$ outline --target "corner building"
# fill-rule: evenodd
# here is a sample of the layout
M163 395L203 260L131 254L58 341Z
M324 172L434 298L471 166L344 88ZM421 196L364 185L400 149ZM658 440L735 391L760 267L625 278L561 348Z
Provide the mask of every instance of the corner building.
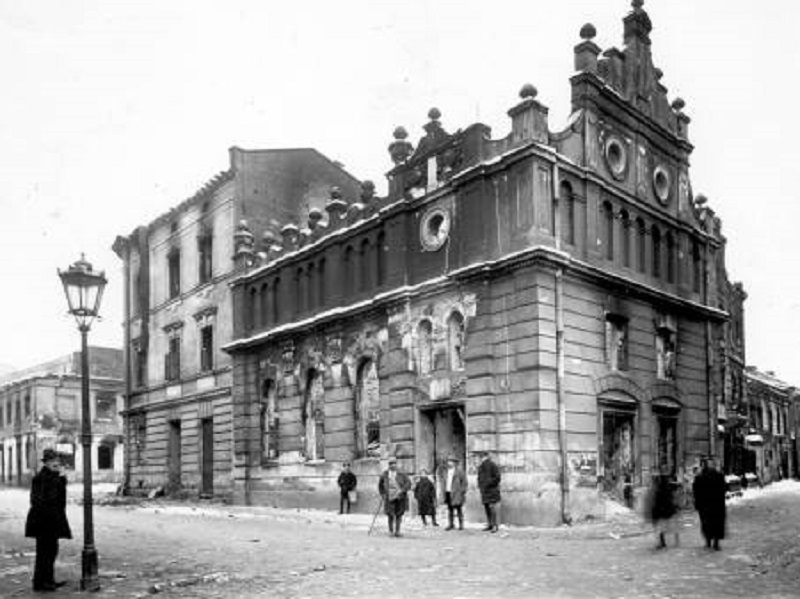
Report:
M124 412L126 444L125 483L131 493L143 493L160 486L169 494L226 498L232 494L232 457L231 360L220 348L232 339L232 312L229 282L236 272L236 262L271 244L270 238L255 240L248 227L265 228L270 221L292 219L324 203L332 186L339 186L350 194L358 194L359 181L313 148L249 150L234 147L229 150L230 167L214 176L196 193L146 225L116 239L113 248L122 261L125 282L124 309L126 403Z
M573 111L564 130L550 131L547 110L530 84L522 88L520 102L509 110L511 133L496 140L482 123L448 134L434 108L415 148L402 127L395 130L387 198L364 197L347 209L336 196L327 204L328 224L302 236L294 225L284 227L282 243L234 280L234 340L224 348L233 356L234 499L245 503L302 506L337 506L336 477L343 461L351 461L359 480L361 510L377 507L377 477L391 454L407 472L439 471L449 454L459 455L469 475L468 514L482 515L476 480L476 450L491 450L503 472L501 520L512 524L549 524L604 513L606 500L634 504L654 472L663 471L678 479L702 456L716 451L720 357L713 349L727 315L718 302L717 264L724 256L720 222L703 197L692 195L689 173L688 119L681 99L669 103L660 70L651 63L650 18L638 2L624 20L624 47L599 53L593 25L584 26L574 53L576 72L571 78Z

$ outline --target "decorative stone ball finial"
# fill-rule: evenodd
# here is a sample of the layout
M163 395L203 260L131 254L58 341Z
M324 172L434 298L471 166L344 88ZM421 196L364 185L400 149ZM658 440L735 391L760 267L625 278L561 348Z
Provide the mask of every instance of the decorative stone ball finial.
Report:
M538 92L537 88L529 83L524 84L519 93L520 97L524 99L529 99L527 98L533 99L537 96Z
M694 203L699 207L704 206L708 201L707 197L706 196L702 194L697 194L694 199Z
M429 110L428 115L428 116L431 121L437 121L441 118L441 113L439 109L435 107L434 107Z
M408 133L404 127L398 125L393 132L394 140L389 146L388 149L393 162L399 164L407 160L413 150L412 144L406 140Z
M591 40L596 36L597 32L595 26L591 23L586 23L580 30L579 34L582 39L587 40Z
M684 100L682 98L678 97L672 102L672 107L675 111L679 112L682 111L686 104Z
M632 0L631 4L634 9L637 10L641 9L644 4L644 0Z
M393 133L393 137L398 140L405 140L408 136L408 132L403 126L399 126L395 128Z
M361 198L360 198L363 203L367 203L374 197L375 191L375 187L374 183L370 180L364 180L361 185Z
M663 72L661 68L655 67L653 70L654 75L656 80L659 81L663 78Z
M333 186L330 191L330 199L333 200L340 200L342 196L341 189L337 186Z

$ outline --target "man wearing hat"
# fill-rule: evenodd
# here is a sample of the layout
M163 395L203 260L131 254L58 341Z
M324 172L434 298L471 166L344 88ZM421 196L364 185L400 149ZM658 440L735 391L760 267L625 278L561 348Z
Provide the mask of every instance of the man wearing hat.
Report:
M487 524L484 531L497 532L498 528L496 508L496 504L500 502L500 490L501 474L498 466L493 462L489 453L484 451L479 453L482 460L478 470L478 484L487 519Z
M25 530L25 537L36 538L36 553L33 586L34 591L52 591L66 583L54 580L54 565L58 552L60 538L71 539L72 535L66 514L66 494L67 478L61 474L59 456L54 450L49 448L44 450L42 460L44 465L32 481L30 497L30 508L27 518Z
M401 537L401 527L402 517L407 508L408 500L407 494L411 487L411 482L408 476L397 469L397 461L395 457L390 457L388 461L388 469L383 472L379 481L379 492L383 500L388 521L390 535Z
M442 483L444 492L445 502L448 508L448 525L445 530L452 530L454 527L454 518L457 514L459 525L459 530L463 530L464 524L463 510L462 510L467 490L467 481L465 473L459 466L459 460L455 455L450 455L447 461L447 465L442 478Z

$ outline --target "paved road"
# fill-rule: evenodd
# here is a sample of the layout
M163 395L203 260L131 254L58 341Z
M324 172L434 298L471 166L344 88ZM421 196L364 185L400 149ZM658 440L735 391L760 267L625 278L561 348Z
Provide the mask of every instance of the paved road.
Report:
M632 515L614 521L556 529L511 529L494 536L480 531L477 523L465 532L424 529L415 521L401 539L387 537L383 525L368 537L369 518L363 515L341 516L331 513L166 503L94 508L103 589L97 597L272 597L368 596L519 597L645 597L800 596L800 483L784 482L734 501L728 509L732 534L719 553L704 549L693 514L685 514L680 547L656 551L651 533ZM28 496L21 490L0 489L0 597L29 597L33 542L21 536ZM82 525L80 505L69 505L69 517L77 539L63 543L56 575L71 582L58 596L78 597Z

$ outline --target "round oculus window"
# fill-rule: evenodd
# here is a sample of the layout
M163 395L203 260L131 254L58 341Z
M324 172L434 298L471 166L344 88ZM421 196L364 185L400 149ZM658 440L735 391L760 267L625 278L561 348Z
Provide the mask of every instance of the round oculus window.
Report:
M615 178L620 179L624 178L626 172L627 162L627 155L625 147L621 139L616 136L611 136L605 141L604 152L606 163L611 173Z
M423 217L420 224L420 237L423 248L428 251L434 251L439 249L444 244L448 237L450 228L450 216L448 211L443 208L435 208L428 211Z
M668 171L663 166L659 165L654 168L653 175L653 186L656 197L663 205L667 204L669 200L671 188L671 180Z

